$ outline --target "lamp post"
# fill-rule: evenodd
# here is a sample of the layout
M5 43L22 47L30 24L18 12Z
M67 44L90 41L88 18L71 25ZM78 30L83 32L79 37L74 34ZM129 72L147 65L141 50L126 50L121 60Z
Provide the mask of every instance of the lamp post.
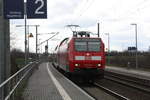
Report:
M109 60L110 47L110 34L108 33L106 33L104 34L108 36L107 42L108 40L108 65L110 61Z
M29 59L30 51L29 46L30 48L29 43L29 38L32 38L33 36L33 34L31 33L29 34L28 35L28 61Z
M26 26L28 28L28 31L29 31L29 25L26 25L26 23L25 23L25 25L16 25L16 27L25 27L25 41L24 41L24 44L25 44L25 64L27 64L27 32L26 33L27 29L26 29ZM26 22L26 21L25 21Z
M130 24L135 26L135 40L136 52L135 61L136 59L136 70L138 67L138 60L137 55L138 57L137 53L138 49L137 44L137 24L135 23Z
M23 27L21 26L25 27L27 26L28 28L31 27L36 27L36 60L38 58L37 55L37 51L38 37L38 28L40 25L16 25L16 27ZM27 60L27 45L26 32L26 28L25 29L25 64Z
M40 54L42 54L42 46L40 46L38 47L39 53ZM39 41L40 44L41 39L37 40Z
M27 61L28 63L29 55L29 26L26 27L28 27L27 36Z

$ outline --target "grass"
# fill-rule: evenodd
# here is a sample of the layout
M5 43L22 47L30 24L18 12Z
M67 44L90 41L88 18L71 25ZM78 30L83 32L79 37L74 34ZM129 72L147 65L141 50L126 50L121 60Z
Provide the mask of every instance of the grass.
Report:
M17 58L16 60L16 64L17 64L19 69L22 68L25 64L24 58Z
M24 58L17 58L16 60L16 64L17 64L19 69L25 66L25 62ZM32 61L34 60L30 59L26 61L28 62L27 63L31 62Z
M20 85L16 91L15 98L15 100L23 100L22 95L23 97L23 93L27 85L28 79L27 80L23 80L23 81Z
M30 75L23 79L23 80L20 84L17 90L16 89L15 100L25 100L23 98L23 94L25 90L26 86L27 88L28 81L31 75L33 74L34 70L33 68L33 71L29 72Z

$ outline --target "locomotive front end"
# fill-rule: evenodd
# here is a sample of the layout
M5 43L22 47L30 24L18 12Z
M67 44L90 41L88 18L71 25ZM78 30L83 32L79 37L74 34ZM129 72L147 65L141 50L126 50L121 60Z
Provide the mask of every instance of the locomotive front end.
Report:
M70 68L71 72L75 73L74 74L86 75L95 76L95 75L102 76L103 78L104 72L105 62L104 45L100 38L89 38L85 37L87 38L74 38L73 43L74 44L72 48L74 49L71 50L72 52L70 56L71 59L72 57L72 60L69 66L71 66Z

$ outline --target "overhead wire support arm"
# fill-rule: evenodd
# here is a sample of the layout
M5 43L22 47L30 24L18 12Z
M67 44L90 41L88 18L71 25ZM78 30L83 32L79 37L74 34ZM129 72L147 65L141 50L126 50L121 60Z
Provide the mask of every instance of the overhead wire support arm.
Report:
M58 32L51 37L44 41L37 45L39 46L48 41L60 33Z
M57 34L54 32L50 33L39 33L36 35L42 35L53 34Z

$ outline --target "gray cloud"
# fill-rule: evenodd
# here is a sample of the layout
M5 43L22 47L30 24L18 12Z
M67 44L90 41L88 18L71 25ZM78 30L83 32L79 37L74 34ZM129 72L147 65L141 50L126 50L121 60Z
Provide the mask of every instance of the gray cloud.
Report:
M49 7L48 12L49 18L52 19L59 18L61 16L72 14L73 14L76 9L77 5L80 4L81 0L65 0L67 1L61 0L55 0L57 1L54 0L54 2L55 2L53 6Z
M102 35L109 32L111 36L111 44L112 50L122 48L122 45L128 46L130 45L134 45L134 27L129 24L133 23L137 23L138 25L138 32L139 46L140 50L146 50L146 48L150 45L149 42L150 37L149 32L150 22L149 18L150 16L149 12L150 8L149 6L150 2L149 0L126 0L122 1L118 0L94 0L94 4L92 0L48 0L48 19L44 20L29 20L28 23L31 24L38 24L42 26L39 28L39 32L47 32L55 30L61 30L65 29L64 25L71 24L77 24L86 29L90 29L90 30L95 32L96 28L96 24L98 21L100 22L101 32ZM24 20L13 20L11 24L24 24ZM11 31L17 30L17 32L24 33L23 30L17 28L15 29L11 29ZM35 28L31 28L31 32L35 32ZM107 39L105 35L103 36L105 42Z

